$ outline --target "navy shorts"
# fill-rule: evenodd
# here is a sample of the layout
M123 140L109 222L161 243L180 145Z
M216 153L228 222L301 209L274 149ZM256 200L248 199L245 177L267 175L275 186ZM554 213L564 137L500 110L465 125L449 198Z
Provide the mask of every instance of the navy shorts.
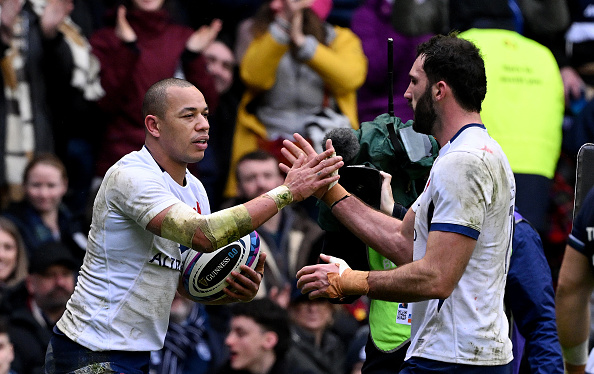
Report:
M114 351L93 351L76 343L71 340L55 327L54 331L47 349L45 363L45 374L56 374L69 373L78 374L95 373L99 374L104 373L114 373L141 374L148 373L149 369L150 352L146 351L140 352Z
M512 366L511 362L505 365L491 366L485 366L456 364L437 361L416 357L411 357L410 359L404 362L400 371L399 374L426 373L469 374L512 374Z

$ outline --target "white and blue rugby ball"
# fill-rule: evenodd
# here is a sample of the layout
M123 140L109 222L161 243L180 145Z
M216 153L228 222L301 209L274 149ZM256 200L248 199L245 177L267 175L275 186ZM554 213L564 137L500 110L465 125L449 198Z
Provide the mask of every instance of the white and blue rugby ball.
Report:
M231 271L241 272L240 265L246 265L254 269L258 261L260 241L258 234L254 231L236 241L211 253L203 253L189 249L183 263L182 270L183 284L186 290L194 301L212 301L226 296L222 289L230 287L225 278L232 277Z

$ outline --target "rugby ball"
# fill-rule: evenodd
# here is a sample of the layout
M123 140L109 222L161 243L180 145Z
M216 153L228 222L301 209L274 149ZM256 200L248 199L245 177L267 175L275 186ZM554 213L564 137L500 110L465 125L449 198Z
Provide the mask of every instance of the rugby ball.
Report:
M246 265L254 269L258 261L260 241L258 234L254 231L240 239L210 253L203 253L190 249L186 251L182 269L182 278L185 289L193 300L198 302L205 301L211 301L219 299L226 295L222 289L230 287L225 278L232 277L231 271L241 272L240 265Z

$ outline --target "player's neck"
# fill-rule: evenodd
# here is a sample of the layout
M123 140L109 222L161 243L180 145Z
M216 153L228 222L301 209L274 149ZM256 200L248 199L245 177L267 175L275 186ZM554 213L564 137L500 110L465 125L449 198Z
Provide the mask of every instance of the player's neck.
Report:
M187 167L187 163L181 163L175 161L170 157L159 147L152 147L147 144L144 145L162 170L168 173L173 180L182 186L185 184L185 178Z
M433 134L441 148L449 141L465 126L472 123L477 123L482 124L482 120L479 113L475 112L470 112L458 107L454 110L452 110L446 115L441 116L440 120L442 121L438 127L436 133Z

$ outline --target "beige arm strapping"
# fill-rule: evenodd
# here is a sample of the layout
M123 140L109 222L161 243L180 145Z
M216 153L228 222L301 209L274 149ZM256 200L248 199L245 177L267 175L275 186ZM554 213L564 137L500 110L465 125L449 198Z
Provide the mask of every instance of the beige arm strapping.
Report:
M172 240L185 246L192 248L192 240L197 228L200 229L212 245L213 249L220 248L240 238L253 230L251 217L245 206L239 205L213 213L209 215L201 215L197 213L188 205L181 203L176 203L170 209L163 220L161 227L161 236L167 239Z

